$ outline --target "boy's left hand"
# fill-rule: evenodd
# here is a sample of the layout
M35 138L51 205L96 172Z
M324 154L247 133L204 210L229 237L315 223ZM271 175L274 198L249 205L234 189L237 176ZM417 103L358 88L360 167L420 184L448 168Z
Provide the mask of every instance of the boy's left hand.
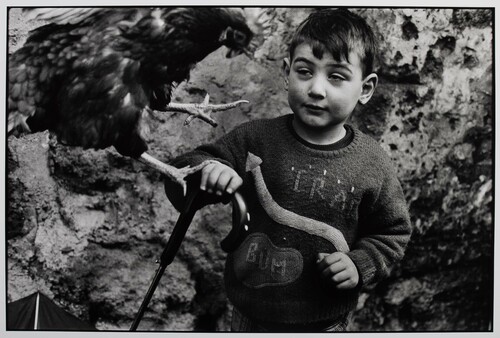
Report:
M359 282L359 276L357 268L349 256L341 252L335 252L331 254L325 253L319 253L317 262L320 273L338 289L351 289L356 287Z

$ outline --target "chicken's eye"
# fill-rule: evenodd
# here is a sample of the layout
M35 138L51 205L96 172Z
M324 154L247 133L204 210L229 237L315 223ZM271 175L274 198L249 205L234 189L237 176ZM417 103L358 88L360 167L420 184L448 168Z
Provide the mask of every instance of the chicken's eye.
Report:
M233 36L235 42L243 44L246 40L246 34L243 33L243 32L235 30Z

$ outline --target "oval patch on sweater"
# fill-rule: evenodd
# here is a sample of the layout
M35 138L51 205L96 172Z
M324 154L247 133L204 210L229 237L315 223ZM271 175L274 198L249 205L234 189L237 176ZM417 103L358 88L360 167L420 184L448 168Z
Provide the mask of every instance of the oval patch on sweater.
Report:
M290 284L299 278L303 269L303 258L298 250L291 248L281 248L274 245L268 237L268 236L262 233L255 233L248 236L233 255L233 266L237 279L242 282L245 286L253 288L261 288L267 286L280 286Z

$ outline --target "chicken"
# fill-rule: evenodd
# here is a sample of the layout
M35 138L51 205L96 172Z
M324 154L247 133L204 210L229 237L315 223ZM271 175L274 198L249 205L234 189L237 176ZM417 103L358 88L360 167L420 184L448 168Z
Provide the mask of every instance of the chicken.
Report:
M188 79L190 71L197 63L221 46L226 46L230 57L246 52L253 35L241 13L235 9L207 7L181 8L168 7L156 8L37 8L28 10L28 16L51 22L32 31L23 47L9 57L8 118L8 133L33 132L48 130L56 135L59 143L86 148L102 149L112 146L122 155L131 157L151 166L186 188L184 178L202 167L176 169L148 155L145 137L148 129L145 121L153 110L177 110L191 114L187 122L196 116L214 125L209 112L231 108L246 101L242 100L224 105L209 105L207 96L203 104L183 105L170 103L172 92L176 85Z

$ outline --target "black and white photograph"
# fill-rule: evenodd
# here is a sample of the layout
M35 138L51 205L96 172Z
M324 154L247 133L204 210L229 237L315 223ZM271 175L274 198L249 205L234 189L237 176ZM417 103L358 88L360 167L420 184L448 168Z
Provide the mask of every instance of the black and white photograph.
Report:
M491 3L412 5L309 3L272 4L136 2L71 3L28 3L9 1L3 7L2 118L3 232L0 320L2 335L18 337L35 333L81 335L105 333L121 336L131 331L140 335L181 333L227 335L242 332L268 335L329 333L370 335L385 332L395 335L477 333L491 337L498 329L495 295L495 61L495 6Z

